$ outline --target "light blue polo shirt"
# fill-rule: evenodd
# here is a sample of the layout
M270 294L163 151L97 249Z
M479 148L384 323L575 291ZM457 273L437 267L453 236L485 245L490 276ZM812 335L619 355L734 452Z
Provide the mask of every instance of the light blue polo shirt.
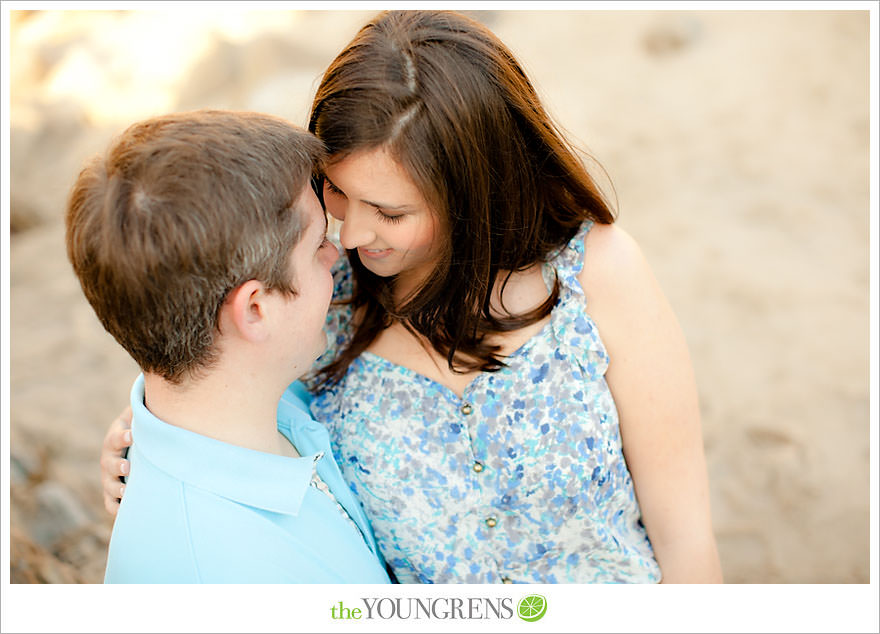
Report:
M135 381L131 394L133 444L129 451L131 469L110 541L105 583L389 583L368 522L332 457L328 433L308 412L308 394L299 382L287 388L278 406L278 427L303 457L291 458L255 451L215 440L166 423L153 416L145 406L143 374ZM319 475L359 527L344 519L333 500L310 484L315 463Z

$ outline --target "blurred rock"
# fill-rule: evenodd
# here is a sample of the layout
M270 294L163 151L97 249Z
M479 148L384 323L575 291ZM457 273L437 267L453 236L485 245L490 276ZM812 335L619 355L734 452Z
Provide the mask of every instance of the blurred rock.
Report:
M82 530L91 524L92 518L82 505L73 497L68 489L58 482L47 481L33 488L31 493L36 504L36 510L30 524L30 534L35 542L48 549L54 548L66 537Z
M643 44L646 50L652 55L660 57L677 53L695 43L701 35L701 25L698 19L690 15L682 14L670 14L659 20L648 29L643 38Z
M59 543L53 552L60 561L75 567L84 583L102 583L106 564L110 532L110 528L92 524L77 532L66 536Z
M25 485L37 483L45 479L47 469L48 455L45 450L34 450L21 442L17 442L12 447L10 454L10 480L13 485Z
M20 232L63 217L68 192L87 157L103 151L109 138L108 133L99 129L88 121L82 109L74 105L63 103L45 104L33 103L28 107L18 106L26 111L10 123L10 227L12 232Z
M10 197L10 234L16 234L31 229L39 225L47 219L39 207L22 198L20 198L13 193Z
M301 113L308 104L309 90L320 78L323 59L312 50L300 46L291 40L277 35L273 35L238 44L219 38L205 55L195 63L181 87L176 109L183 110L211 107L245 110L272 110L280 115L294 118L290 113ZM261 106L253 104L254 94L261 92L258 88L267 83L272 84L274 91L270 100L264 97L260 98ZM303 124L304 120L296 120L297 124Z
M10 583L83 583L87 581L74 566L61 561L45 548L35 543L17 526L13 524L11 528L10 541Z

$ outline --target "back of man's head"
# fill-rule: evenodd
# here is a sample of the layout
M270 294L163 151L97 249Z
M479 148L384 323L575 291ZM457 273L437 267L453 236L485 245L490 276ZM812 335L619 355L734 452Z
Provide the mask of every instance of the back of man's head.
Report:
M307 132L275 117L253 113L200 111L158 117L132 125L114 142L104 156L93 159L80 174L69 197L66 215L67 253L86 296L104 326L131 355L143 371L155 373L174 384L216 361L215 335L219 311L230 290L251 279L262 281L268 289L292 294L289 254L302 235L300 213L291 207L324 157L321 142Z

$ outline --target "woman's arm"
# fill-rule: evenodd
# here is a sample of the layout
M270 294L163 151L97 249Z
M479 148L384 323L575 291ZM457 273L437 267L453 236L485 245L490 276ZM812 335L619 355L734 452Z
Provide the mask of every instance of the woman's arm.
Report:
M124 457L126 449L132 444L131 427L131 420L132 414L131 407L127 406L111 424L104 438L100 459L101 473L101 480L103 491L104 506L108 513L115 516L118 512L119 504L125 488L121 478L129 473L130 465L129 461Z
M707 470L703 447L697 390L686 342L673 312L637 244L626 232L613 225L595 225L587 235L584 268L579 277L587 298L588 310L598 328L610 358L606 378L618 409L624 453L633 481L643 520L665 583L722 582L722 574L711 522Z

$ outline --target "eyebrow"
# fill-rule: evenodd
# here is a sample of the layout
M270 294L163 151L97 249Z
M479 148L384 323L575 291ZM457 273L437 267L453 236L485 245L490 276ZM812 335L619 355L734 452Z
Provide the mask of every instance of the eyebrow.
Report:
M361 202L374 207L385 209L391 211L417 211L416 207L408 204L398 205L392 205L365 199L361 199ZM325 180L338 190L342 191L330 178L324 175Z

